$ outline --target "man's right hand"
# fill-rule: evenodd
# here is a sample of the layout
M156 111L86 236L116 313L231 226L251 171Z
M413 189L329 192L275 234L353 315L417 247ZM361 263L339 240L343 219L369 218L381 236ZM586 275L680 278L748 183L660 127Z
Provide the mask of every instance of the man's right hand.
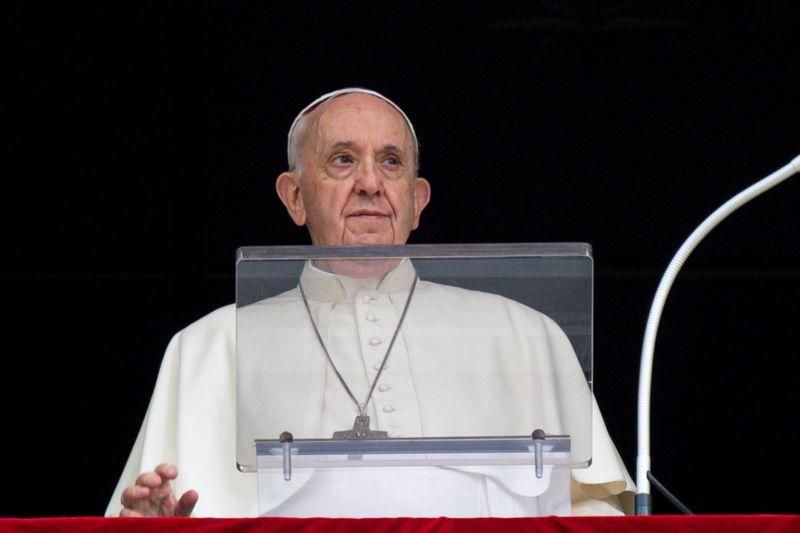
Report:
M178 474L176 466L169 464L160 464L154 471L141 474L137 479L135 485L125 488L122 493L121 501L123 508L120 513L120 517L133 517L156 516L168 517L173 516L190 516L199 496L197 492L193 490L187 491L177 500L171 486L171 482Z

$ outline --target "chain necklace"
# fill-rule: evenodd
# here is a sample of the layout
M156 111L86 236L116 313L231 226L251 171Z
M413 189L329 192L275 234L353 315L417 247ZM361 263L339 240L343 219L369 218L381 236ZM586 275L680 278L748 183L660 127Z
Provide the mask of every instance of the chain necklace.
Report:
M367 413L367 407L386 363L404 320L419 277L415 276L410 291L398 323L376 375L372 383L368 394L364 402L359 402L336 367L313 318L310 307L301 283L298 286L311 323L317 338L334 372L342 385L359 410L351 430L336 431L333 435L333 439L343 439L356 440L389 438L386 431L369 430L369 417Z

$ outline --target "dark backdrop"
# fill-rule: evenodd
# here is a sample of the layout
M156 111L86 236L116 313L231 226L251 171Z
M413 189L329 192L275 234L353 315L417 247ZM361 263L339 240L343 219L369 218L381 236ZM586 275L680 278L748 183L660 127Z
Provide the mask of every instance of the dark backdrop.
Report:
M4 362L0 392L5 488L1 516L95 515L103 512L145 412L163 351L172 334L207 312L233 300L233 257L239 245L306 244L304 230L293 227L273 191L275 176L285 168L285 134L296 111L319 94L346 85L368 86L396 100L413 119L422 144L422 174L433 183L433 200L412 243L585 241L593 244L596 258L595 391L614 439L633 476L639 347L649 306L663 268L691 230L726 199L800 153L798 85L800 4L794 1L751 3L540 0L496 2L490 7L468 7L466 3L370 4L73 2L68 4L11 3L4 8L10 55L6 62L5 138L2 275ZM688 262L668 300L657 346L653 403L653 471L696 513L797 513L792 479L797 476L797 312L800 283L797 205L800 179L795 178L747 205L712 233ZM655 512L675 512L666 500L657 497Z

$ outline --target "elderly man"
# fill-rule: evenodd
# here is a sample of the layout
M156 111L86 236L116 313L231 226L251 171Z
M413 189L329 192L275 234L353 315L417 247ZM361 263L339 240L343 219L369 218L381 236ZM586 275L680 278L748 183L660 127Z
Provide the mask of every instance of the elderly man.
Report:
M239 473L235 467L235 309L230 305L208 315L176 335L167 350L146 418L106 514L128 516L167 515L250 516L258 515L257 476ZM307 226L314 245L404 244L419 223L420 215L430 199L430 184L418 175L418 143L411 122L397 105L376 92L350 88L324 95L305 108L290 127L288 147L289 170L277 176L276 190L295 224ZM577 514L611 514L623 512L618 494L628 497L633 486L596 411L593 467L573 474L573 512ZM328 514L311 508L306 509L309 515Z

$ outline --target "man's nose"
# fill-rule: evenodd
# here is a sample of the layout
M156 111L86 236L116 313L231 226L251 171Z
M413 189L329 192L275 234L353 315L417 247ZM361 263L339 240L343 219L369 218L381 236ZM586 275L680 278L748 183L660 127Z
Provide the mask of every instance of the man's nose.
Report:
M356 193L366 195L378 195L382 193L383 189L383 180L374 161L364 160L356 172L355 181Z

